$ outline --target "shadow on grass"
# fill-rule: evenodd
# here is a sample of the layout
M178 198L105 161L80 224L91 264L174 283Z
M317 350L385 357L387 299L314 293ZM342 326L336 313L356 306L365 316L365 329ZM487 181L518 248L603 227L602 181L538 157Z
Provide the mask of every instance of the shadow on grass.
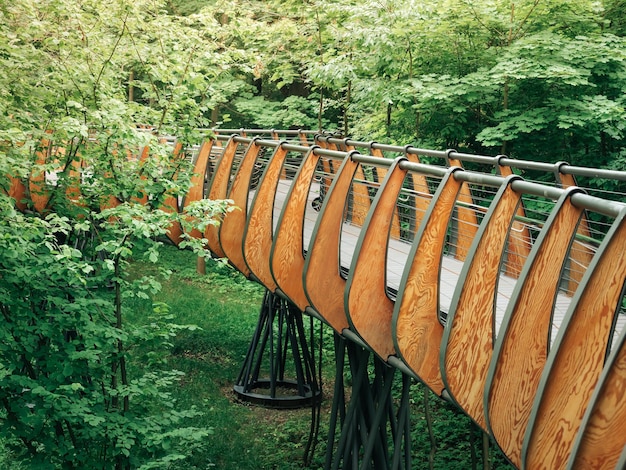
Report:
M207 262L207 275L200 275L195 272L196 259L193 253L167 246L162 252L161 264L173 273L168 280L162 281L162 290L154 300L168 304L175 323L197 325L197 329L180 331L172 341L165 367L186 373L172 393L181 407L195 406L204 412L189 425L214 428L208 445L178 468L184 469L287 470L303 468L303 455L310 428L311 413L310 409L292 410L278 410L266 409L238 402L232 390L255 328L264 290L230 268L213 261ZM431 396L431 403L437 447L433 464L434 469L467 469L480 467L480 437L466 417L452 406ZM412 443L413 469L429 468L430 443L424 417L422 387L414 384L412 391ZM324 397L319 441L311 468L321 468L323 464L331 401L332 379L334 373L331 332L324 331ZM497 450L492 449L490 459L491 469L512 469ZM141 324L142 316L152 307L145 302L134 301L132 320ZM134 267L143 273L152 268L139 264Z

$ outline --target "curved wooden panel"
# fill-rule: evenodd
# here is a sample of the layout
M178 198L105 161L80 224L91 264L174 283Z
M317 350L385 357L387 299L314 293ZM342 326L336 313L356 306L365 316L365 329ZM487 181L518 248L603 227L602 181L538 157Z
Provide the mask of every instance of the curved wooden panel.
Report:
M183 208L186 207L191 203L203 199L204 195L204 184L210 155L214 142L213 138L208 140L204 141L200 147L194 166L193 174L190 180L190 188L186 196L183 200ZM189 235L199 239L203 237L203 235L198 229L193 229Z
M79 159L73 159L65 166L67 167L63 170L67 178L66 184L67 184L65 192L68 201L77 206L84 206L84 202L82 199L82 194L80 185L81 179L81 175L82 161Z
M401 227L398 208L397 205L394 209L393 219L390 231L390 236L395 239L400 239L401 233ZM388 169L384 167L376 167L375 170L377 178L376 179L380 185L387 175ZM370 154L381 158L385 158L381 150L370 147Z
M25 202L26 196L26 187L21 179L16 177L11 177L10 180L11 184L7 192L8 196L12 197L15 201L15 205L20 211L24 211L27 207L27 203Z
M530 233L526 224L518 221L514 221L510 230L508 241L508 250L506 258L505 270L505 274L514 278L518 278L521 272L526 259L527 259L531 249L531 240ZM498 174L505 177L513 175L511 168L507 166L497 165ZM522 203L518 206L517 217L525 218L525 211Z
M279 145L272 156L257 188L248 218L244 235L244 259L251 273L270 291L275 291L277 286L271 273L269 261L273 239L273 218L274 202L283 164L288 152L283 147Z
M553 308L565 259L581 215L582 211L571 203L570 198L574 191L567 191L558 201L535 244L514 291L495 344L485 389L485 405L487 426L502 449L515 465L521 465L521 450L523 438L549 347Z
M238 145L232 135L224 149L222 155L217 165L211 181L207 198L211 200L217 200L226 199L234 159ZM209 225L205 231L205 236L209 249L218 257L226 257L222 249L219 242L219 227L214 225Z
M333 328L339 333L348 326L344 304L344 296L345 280L340 272L340 241L345 205L349 192L352 179L359 165L348 155L344 160L335 178L325 199L312 236L304 269L304 289L310 304L326 321Z
M457 238L455 258L462 261L465 260L472 242L478 229L478 225L476 211L472 208L473 204L473 200L468 183L463 183L458 196L458 201L460 204L456 207L458 228L457 231ZM450 166L462 167L462 163L459 160L448 158L448 162Z
M369 191L369 184L362 167L359 166L353 179L352 187L349 196L349 220L356 226L363 226L369 210L371 206L371 201ZM351 152L355 151L355 147L350 145L345 144L344 147L345 147L344 151Z
M250 193L250 184L257 160L261 147L253 140L249 145L237 171L229 193L228 198L234 201L235 210L226 213L219 228L219 240L222 250L232 264L243 274L247 277L251 273L245 262L243 250L243 240L248 208L248 200Z
M391 334L391 325L394 303L387 295L386 267L388 244L391 224L394 216L398 196L403 184L407 172L397 164L406 158L399 157L390 169L375 198L359 237L346 284L344 299L348 322L350 326L376 354L386 361L389 356L396 353Z
M427 212L432 199L432 195L429 192L426 176L415 172L411 173L412 188L416 193L409 202L412 206L412 216L409 225L409 233L415 233L421 222L423 215ZM419 163L419 158L415 155L411 154L407 154L407 158L412 162Z
M184 200L183 204L184 208L188 203L197 201L204 198L204 183L206 175L207 167L210 156L214 143L214 139L204 140L200 147L194 166L193 174L190 180L191 186Z
M302 164L297 173L288 193L287 198L279 219L270 256L270 268L276 284L302 312L309 304L302 282L305 262L303 242L303 236L306 208L310 189L320 157L314 152L313 147L306 155Z
M178 245L182 240L183 229L180 223L177 221L172 223L168 229L167 234L168 238L175 244ZM179 201L177 196L167 196L163 202L161 209L166 212L175 213L180 212ZM173 149L172 156L173 160L185 158L184 152L182 152L182 143L177 142ZM174 173L173 177L174 179L178 176Z
M571 264L569 268L569 275L568 292L573 294L580 282L585 272L585 267L589 265L594 254L592 250L583 242L575 240L570 254ZM573 175L558 173L558 178L561 184L565 188L572 187L577 185L576 181ZM581 220L578 229L578 233L584 237L590 237L591 235L587 217L586 214Z
M299 132L298 135L300 141L303 145L307 146L311 143L308 140L306 133L303 132Z
M454 209L456 199L463 184L452 175L456 171L462 171L462 168L451 168L441 181L428 210L423 219L409 254L409 261L404 271L393 313L392 326L392 334L396 351L400 359L412 370L415 375L439 396L444 388L439 368L439 350L444 329L438 321L440 272L448 225Z
M351 202L350 209L350 220L354 225L359 226L363 225L367 216L371 204L367 180L363 169L360 165L353 179L353 184L350 193Z
M440 354L442 376L446 389L455 402L482 428L486 429L483 394L495 336L495 307L500 269L506 241L522 195L512 190L511 182L519 177L512 176L508 178L499 190L478 232L460 276L445 326Z
M429 192L426 178L424 175L414 172L410 172L410 181L413 186L409 188L417 194L407 196L410 200L404 206L409 206L410 213L408 223L408 229L403 229L411 234L414 234L422 219L422 215L426 213L430 204L432 198ZM402 230L398 206L401 206L399 201L394 211L394 216L390 233L392 238L399 239L402 237ZM376 171L378 177L378 181L382 181L385 177L387 173L387 168L377 166ZM413 163L420 163L418 155L407 153L403 156ZM370 154L385 158L380 149L372 148ZM407 223L406 214L403 220Z
M624 433L624 423L626 423L626 405L624 401L624 392L626 388L626 330L620 336L619 343L610 356L586 412L567 467L568 470L589 469L626 469L626 433Z
M607 350L613 339L613 325L620 308L624 285L626 281L626 258L623 254L626 243L626 226L623 222L624 214L615 222L600 248L579 289L562 324L543 373L526 435L522 456L522 463L531 467L564 468L572 449L573 443L589 401L603 368ZM622 427L621 438L622 446L626 441L626 436ZM601 468L596 466L586 466L583 468Z
M47 208L50 197L50 193L45 189L45 172L41 167L46 164L50 153L50 148L51 142L47 139L42 139L40 149L35 152L35 166L40 168L32 170L28 178L28 187L30 198L33 204L33 208L40 213L44 212Z

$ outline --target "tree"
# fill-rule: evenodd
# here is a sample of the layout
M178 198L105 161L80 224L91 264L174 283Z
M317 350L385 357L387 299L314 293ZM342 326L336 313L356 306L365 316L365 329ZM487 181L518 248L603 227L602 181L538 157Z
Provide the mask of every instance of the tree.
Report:
M0 6L0 88L4 89L0 99L0 186L8 191L10 183L23 182L25 201L15 201L0 192L0 311L3 317L0 352L0 424L6 445L31 468L161 468L186 456L208 436L212 429L187 427L186 419L199 413L194 409L178 409L167 392L181 376L178 372L157 369L154 354L143 359L154 368L130 371L129 358L142 350L137 346L149 342L162 351L168 350L169 338L181 328L163 305L155 305L148 328L138 328L125 322L124 305L129 296L149 297L160 288L156 277L130 277L127 267L130 259L142 257L156 263L161 239L174 224L195 224L200 229L225 210L228 202L202 201L190 214L180 214L166 201L184 195L189 186L190 166L185 150L200 137L197 128L207 123L210 80L218 58L215 46L197 27L209 21L202 17L180 18L166 15L163 3L148 1L40 2L21 0ZM183 145L179 154L160 139L163 133L174 133ZM183 234L185 244L194 246L202 253L202 242ZM144 130L137 123L155 125ZM132 89L136 100L127 100Z

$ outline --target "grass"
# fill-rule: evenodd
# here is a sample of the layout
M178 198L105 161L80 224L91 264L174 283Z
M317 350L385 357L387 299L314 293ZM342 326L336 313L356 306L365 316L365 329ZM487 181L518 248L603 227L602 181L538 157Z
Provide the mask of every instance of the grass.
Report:
M186 374L172 393L182 408L197 407L204 412L191 425L213 428L214 432L202 451L197 452L180 468L195 469L288 470L303 468L303 454L310 427L311 410L271 410L239 402L232 390L256 324L264 289L227 267L212 261L207 263L207 275L196 274L196 259L193 253L168 246L163 250L161 264L172 271L171 277L163 283L162 290L154 300L167 303L179 324L192 324L201 327L192 331L183 330L174 338L171 349L166 353L167 367L182 371ZM465 469L480 465L480 435L473 431L468 418L448 404L430 394L429 403L433 418L433 428L438 442L432 465L436 469ZM430 443L424 416L423 386L414 385L412 391L412 443L413 465L416 469L429 468ZM331 332L324 331L324 394L320 438L311 468L322 468L332 395L332 377L334 373ZM151 307L146 302L134 301L129 303L130 321L140 323ZM490 461L493 468L511 468L499 453L492 449ZM133 267L144 274L153 267L138 264Z

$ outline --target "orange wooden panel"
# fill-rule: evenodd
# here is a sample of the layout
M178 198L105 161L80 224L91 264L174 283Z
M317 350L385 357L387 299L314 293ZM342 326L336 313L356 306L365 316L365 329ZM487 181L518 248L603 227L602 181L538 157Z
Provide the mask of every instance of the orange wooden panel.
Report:
M273 218L274 200L283 164L288 152L280 145L275 151L256 190L254 200L248 218L244 235L244 256L246 264L255 277L268 289L273 292L277 287L270 270L270 256L273 239Z
M371 205L368 184L363 168L359 166L356 171L349 197L350 197L351 206L350 213L350 222L357 226L362 226L366 218ZM355 147L346 143L345 142L343 151L351 152L355 151Z
M432 198L428 191L428 186L426 176L412 171L411 178L414 190L420 193L416 194L413 202L414 206L414 212L413 214L415 230L417 230L421 222L423 214L427 212L429 206ZM411 162L419 163L419 157L413 154L407 154L407 156Z
M50 148L51 142L47 139L42 139L40 148L35 153L36 158L35 163L36 169L32 170L28 178L28 187L30 198L36 211L41 213L45 211L50 198L50 194L45 187L45 173L41 167L47 163L50 155Z
M322 170L325 175L333 175L336 171L332 162L329 158L323 156L320 160L322 165ZM321 179L321 184L320 193L324 198L327 193L329 189L332 182L333 176L323 176Z
M626 332L623 332L615 352L609 359L586 414L583 425L576 440L576 445L568 465L568 470L589 469L626 469L626 434L623 427L626 422L626 403L624 399L624 395L626 388Z
M250 192L250 183L261 147L253 140L248 147L235 176L229 193L228 198L233 200L237 209L226 214L219 228L219 239L221 247L224 253L235 267L247 277L251 272L245 262L243 251L243 240L247 214L248 199Z
M226 199L234 159L238 145L233 136L229 140L224 148L222 155L216 167L210 186L207 198L211 200L217 200ZM222 249L219 242L219 227L214 225L209 225L205 231L205 236L209 249L218 257L226 257Z
M393 211L393 218L390 231L390 236L395 239L400 239L401 233L400 224L400 220L397 205ZM387 174L388 169L384 167L377 167L376 170L377 179L379 184L384 180ZM370 154L381 158L385 158L384 155L380 149L370 148Z
M514 221L509 236L507 257L505 267L505 274L517 279L530 252L531 246L531 240L530 233L526 224L518 221ZM498 171L501 176L509 176L513 174L511 168L507 166L498 165ZM517 215L520 217L525 217L525 210L521 203L518 207Z
M26 197L26 187L21 179L16 177L10 177L11 184L7 193L10 197L14 198L16 207L21 211L23 211L27 208L27 204L24 201Z
M305 294L302 280L305 262L303 242L303 231L305 220L306 207L310 189L320 156L309 150L291 187L276 229L275 235L270 257L271 272L277 285L290 299L302 312L309 304Z
M353 183L351 191L352 207L350 219L351 223L357 226L362 226L368 213L371 204L368 186L364 172L361 166L359 166L353 179Z
M181 224L178 222L173 222L167 230L167 236L174 244L178 245L182 240L182 236L183 232ZM179 201L177 196L168 195L164 200L161 209L166 212L175 213L180 212ZM171 157L173 161L184 157L182 142L178 141L174 145ZM172 177L176 179L177 175L176 172Z
M520 465L522 441L548 351L553 307L558 290L558 285L564 261L582 212L570 202L571 191L562 196L545 225L521 276L511 300L496 342L485 391L485 399L487 407L487 424L491 432L502 449L515 465Z
M573 294L581 280L585 270L585 267L589 265L594 253L586 244L578 240L574 240L570 256L571 262L569 273L568 293ZM559 173L559 177L561 185L566 188L578 185L577 184L573 175ZM591 235L587 218L585 214L581 220L578 229L578 234L588 238Z
M82 162L78 159L73 159L68 164L70 165L63 170L66 174L68 179L65 193L68 200L74 204L81 206L85 206L82 200L82 195L80 187Z
M204 196L204 181L205 179L207 166L212 148L213 148L214 140L210 139L203 142L200 147L198 153L194 166L193 174L190 180L191 186L184 200L183 207L187 206L189 203L201 200Z
M416 237L409 256L409 263L405 269L395 305L392 328L397 354L412 371L432 390L439 396L444 388L439 367L439 349L441 344L443 329L438 320L439 310L439 278L443 252L446 240L447 229L462 183L454 178L452 169L442 180Z
M204 195L204 183L210 154L213 146L214 140L211 139L204 141L200 147L194 166L193 174L190 180L190 188L186 196L183 201L183 208L188 206L191 203L203 199ZM199 230L194 229L190 232L190 236L200 239L203 235Z
M329 149L330 150L338 151L339 149L337 145L338 144L327 142L326 143L325 148Z
M172 154L172 159L176 159L180 157L184 157L183 152L182 154L183 146L183 145L181 141L176 141L176 142L173 147Z
M300 142L304 145L309 145L310 143L308 140L306 133L300 132L298 134Z
M344 160L326 197L311 240L305 265L304 282L305 293L312 307L339 333L348 326L344 303L344 295L345 281L340 272L340 240L346 200L348 196L352 179L359 165L348 156Z
M458 202L461 203L457 206L458 232L455 257L460 260L465 260L470 247L478 228L476 212L473 208L473 200L468 183L463 183L458 196ZM462 167L461 161L453 159L449 159L450 166L455 166Z
M180 222L176 221L171 224L167 232L167 236L174 244L178 245L182 240L183 229ZM161 209L166 212L175 213L181 212L180 211L178 196L169 195L164 199ZM186 157L182 150L183 148L182 142L178 141L174 146L171 157L172 161L180 160ZM173 179L177 179L177 171L172 177Z
M398 195L402 187L407 171L401 169L397 159L378 192L369 215L362 230L353 259L345 290L345 297L347 316L351 329L357 333L374 352L384 360L395 353L391 332L391 325L394 303L387 295L386 276L386 263L389 234Z
M453 300L447 320L441 351L441 360L443 377L446 389L459 406L482 428L486 428L484 412L483 392L493 348L495 314L494 305L501 262L510 225L518 206L521 196L511 188L511 178L509 178L499 191L477 234L477 243L470 252L459 281L459 286Z
M575 307L560 328L562 332L550 355L533 410L533 418L529 423L529 430L522 460L532 468L542 466L548 468L564 468L588 404L603 368L607 347L613 341L612 328L615 314L619 311L623 287L626 280L626 258L623 253L626 243L626 226L620 217L618 229L607 235L609 243L602 246L584 284L573 300ZM623 446L626 441L626 433L622 432L619 439ZM588 466L584 468L600 468ZM619 452L614 457L619 457Z

